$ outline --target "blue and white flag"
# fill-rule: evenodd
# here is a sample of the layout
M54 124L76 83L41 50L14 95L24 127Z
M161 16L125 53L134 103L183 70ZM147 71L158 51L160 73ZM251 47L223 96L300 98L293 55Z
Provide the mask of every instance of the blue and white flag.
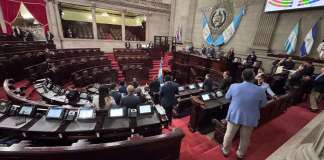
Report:
M307 56L310 52L312 48L314 41L315 37L316 38L318 30L318 22L316 22L309 32L308 32L300 49L300 53L301 57Z
M245 10L243 9L241 9L239 14L235 16L234 16L233 20L230 25L226 28L220 36L218 36L214 43L215 46L219 46L225 44L232 38L238 27L240 23L241 19L241 17L245 14Z
M203 13L203 37L206 43L206 44L210 45L213 44L213 40L214 42L211 32L209 28L208 21L208 20L204 12Z
M158 79L162 85L163 81L163 57L161 57L160 64L160 66L158 74Z
M284 51L289 55L290 55L295 52L295 50L297 42L299 31L299 23L301 22L298 22L294 27L289 36L287 40L285 41L284 46Z

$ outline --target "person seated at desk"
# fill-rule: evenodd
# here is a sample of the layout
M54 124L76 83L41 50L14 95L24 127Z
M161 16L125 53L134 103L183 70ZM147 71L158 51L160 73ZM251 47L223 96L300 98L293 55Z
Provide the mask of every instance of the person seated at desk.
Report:
M205 79L203 83L203 90L206 92L212 92L213 90L213 81L210 77L210 74L206 74Z
M245 155L249 145L250 139L253 129L258 126L258 122L260 118L260 109L266 104L267 100L266 95L263 89L253 83L252 82L255 76L253 69L245 69L242 73L242 77L244 82L240 83L232 84L224 97L231 102L228 110L226 119L227 121L227 126L222 146L221 147L221 153L226 157L228 157L231 149L233 139L238 131L240 132L240 143L238 149L236 153L238 159L243 159Z
M120 106L125 106L128 110L128 108L135 109L141 102L139 97L134 95L135 90L134 86L130 85L127 88L128 95L122 98L120 104Z
M136 88L139 86L139 83L135 77L133 78L132 79L131 85L135 86L133 87Z
M66 95L67 100L68 98L68 103L72 105L76 105L79 101L80 99L80 95L79 91L75 88L71 88L70 92Z
M320 100L321 94L323 94L324 92L324 67L321 68L321 73L317 76L316 77L313 81L313 87L310 96L310 111L314 112L318 112L319 110L318 103Z
M177 104L177 100L175 95L178 94L179 94L178 85L174 82L172 82L171 77L168 75L166 75L165 78L165 82L163 86L161 87L160 92L160 103L165 110L167 116L169 120L169 125L173 124L172 123L172 119L173 107Z
M111 89L110 94L114 99L117 105L118 104L119 106L121 98L121 94L120 94L118 90L117 92L117 86L114 82L111 86Z
M125 81L120 81L119 86L119 93L121 94L125 94L126 96L127 92L127 89L125 85Z
M225 71L224 73L223 71L223 79L220 84L219 87L220 90L224 93L226 93L228 89L232 83L232 77L230 75L229 71Z
M265 94L266 92L268 96L269 95L271 98L278 99L278 95L277 97L276 95L272 90L269 84L265 82L266 78L265 74L261 74L261 75L257 77L257 81L259 86L265 90Z

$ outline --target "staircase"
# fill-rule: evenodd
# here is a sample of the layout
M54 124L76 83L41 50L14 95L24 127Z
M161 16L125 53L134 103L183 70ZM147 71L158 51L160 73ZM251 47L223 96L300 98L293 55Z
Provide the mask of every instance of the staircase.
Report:
M150 69L149 74L149 81L154 80L154 77L158 75L159 70L160 66L160 60L153 60L152 63L152 69ZM163 67L163 71L167 71L165 70L171 71L171 68L170 61L172 58L173 57L171 52L167 53L166 53L163 58L163 62L162 67Z
M120 69L118 62L118 60L117 62L113 53L107 53L106 55L108 59L111 63L112 67L112 69L116 70L118 72L117 77L117 79L118 81L125 80L125 78L121 70Z

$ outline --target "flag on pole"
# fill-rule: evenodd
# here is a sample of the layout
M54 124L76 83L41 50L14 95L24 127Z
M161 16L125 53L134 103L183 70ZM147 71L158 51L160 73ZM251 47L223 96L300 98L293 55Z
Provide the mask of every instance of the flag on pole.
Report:
M287 40L285 41L284 46L284 51L289 55L290 55L295 52L295 50L297 42L299 31L299 23L301 22L298 22L294 27L289 36Z
M310 52L312 48L314 41L315 37L316 38L318 30L318 20L313 26L309 32L308 32L300 49L300 53L301 57L307 56Z
M206 44L211 45L213 42L214 41L211 33L210 28L209 30L208 20L204 12L202 10L203 14L203 37L206 43Z
M240 11L240 13L238 15L234 16L233 20L230 25L226 28L222 34L218 37L217 38L214 43L215 46L219 46L225 44L232 38L238 27L240 23L241 19L241 17L245 14L245 10L242 8Z
M160 64L160 66L158 74L158 79L162 85L163 81L163 57L161 57Z
M182 25L180 24L177 29L176 34L176 42L182 42Z

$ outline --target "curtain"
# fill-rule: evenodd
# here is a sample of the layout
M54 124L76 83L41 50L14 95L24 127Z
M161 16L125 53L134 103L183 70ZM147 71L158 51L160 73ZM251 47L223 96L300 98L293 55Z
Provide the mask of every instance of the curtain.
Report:
M13 32L12 28L12 24L17 16L20 8L21 2L17 1L4 0L0 0L0 4L2 9L3 15L3 16L5 23L7 31L7 33L11 34Z
M46 12L46 5L44 0L21 0L28 10L33 16L44 28L45 34L48 30L48 24Z
M13 32L12 28L12 24L17 16L20 8L21 3L23 3L26 7L28 10L33 16L44 28L45 34L48 30L48 25L46 11L46 5L44 0L0 0L0 4L2 8L4 20L5 20L7 31L7 33L11 34Z

